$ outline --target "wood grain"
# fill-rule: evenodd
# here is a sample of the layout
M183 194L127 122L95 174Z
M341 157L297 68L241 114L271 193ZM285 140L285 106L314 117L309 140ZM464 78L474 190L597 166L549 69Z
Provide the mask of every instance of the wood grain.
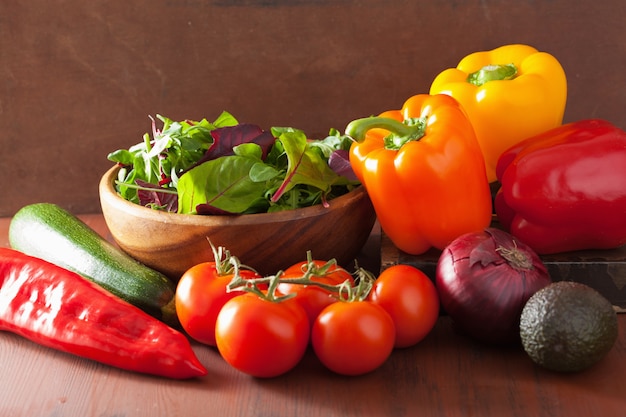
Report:
M3 371L0 380L0 410L3 416L20 417L58 416L71 417L105 416L166 417L202 415L275 417L305 415L309 417L376 416L407 417L416 415L425 416L537 417L624 416L626 388L620 382L626 370L626 316L619 316L620 339L602 362L583 373L570 375L556 374L536 368L520 349L493 348L476 344L456 334L447 318L441 318L433 332L419 346L394 352L389 360L375 372L359 377L342 377L326 371L310 351L294 370L284 376L268 380L251 378L230 368L213 348L194 346L197 355L209 370L209 376L194 381L174 381L130 373L40 347L12 334L0 334L0 361Z
M114 184L119 168L114 166L101 178L100 193L103 215L113 238L120 248L142 263L163 273L176 283L185 271L197 264L215 260L210 245L226 248L244 264L250 266L263 275L271 275L294 264L306 260L308 250L315 259L327 260L335 259L338 264L353 270L354 261L369 237L376 219L374 209L364 188L360 187L329 201L327 206L320 204L295 210L237 216L179 214L153 210L130 202L121 198L115 189Z
M592 250L561 253L540 256L553 281L573 281L582 283L595 289L610 301L618 312L626 314L626 245L618 248L609 250ZM429 249L426 253L419 255L411 255L398 249L385 234L381 232L381 270L396 264L406 264L414 266L426 273L433 282L436 276L436 270L441 251L434 248ZM497 223L491 226L498 227Z
M210 373L204 378L188 381L175 381L127 372L42 347L12 334L0 332L0 415L10 417L179 417L202 415L254 417L350 417L354 416L425 417L529 417L622 417L626 408L626 386L622 383L626 370L626 315L619 314L619 338L607 356L595 366L579 374L556 374L535 366L520 348L496 348L479 344L456 333L448 317L442 317L427 338L415 347L394 351L388 361L375 372L359 377L342 377L326 371L310 350L296 369L283 376L272 379L255 379L236 371L224 362L215 349L193 343L193 349ZM81 215L82 219L104 236L108 234L102 215ZM368 242L366 256L370 259L378 254L380 230L375 226L372 242ZM0 219L0 246L6 246L9 219Z

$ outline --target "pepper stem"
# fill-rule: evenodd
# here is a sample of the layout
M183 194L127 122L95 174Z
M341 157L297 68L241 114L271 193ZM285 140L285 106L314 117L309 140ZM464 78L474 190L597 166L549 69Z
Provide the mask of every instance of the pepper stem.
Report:
M417 141L425 135L426 121L428 120L424 117L407 119L403 122L390 118L370 116L370 117L358 119L350 122L346 128L345 133L356 141L359 142L363 141L368 131L377 128L388 130L390 134L384 138L385 148L391 150L398 150L406 143L412 141Z
M476 86L481 86L487 82L501 80L510 80L516 77L517 73L517 67L511 63L510 64L498 65L488 65L483 67L477 71L468 75L467 82Z

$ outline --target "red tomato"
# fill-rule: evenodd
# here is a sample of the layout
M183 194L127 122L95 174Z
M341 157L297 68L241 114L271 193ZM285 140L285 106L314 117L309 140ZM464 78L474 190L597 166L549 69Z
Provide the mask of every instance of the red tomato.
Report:
M327 306L337 301L335 294L318 286L287 283L282 282L278 285L277 290L280 294L287 295L287 294L296 293L295 299L305 310L308 316L311 325L322 310ZM339 285L347 280L352 284L354 280L351 274L344 269L338 266L332 266L324 276L311 276L311 280L330 285ZM293 265L285 270L280 279L302 277L309 263L305 261ZM327 261L315 260L313 262L317 268L324 266Z
M177 285L175 297L176 311L180 322L183 328L194 340L208 345L215 346L215 323L219 312L224 304L233 297L240 295L243 291L226 292L226 287L232 279L232 274L219 275L215 262L204 262L190 268L181 277ZM245 278L252 278L259 276L250 270L241 269L239 274Z
M231 299L222 308L217 319L215 332L217 348L225 361L235 368L252 376L264 378L278 376L294 368L303 357L309 343L310 327L306 313L300 305L291 299L280 302L274 302L263 299L252 293L248 293Z
M369 296L369 300L373 303L381 306L388 312L394 322L396 330L395 346L400 348L414 345L421 341L433 328L439 316L440 304L439 297L435 285L421 270L409 265L394 265L383 271L375 282Z
M393 321L387 312L381 307L368 301L355 301L353 302L337 302L326 307L317 318L312 327L311 342L314 352L323 364L329 369L339 374L348 375L361 375L375 370L385 362L393 350L395 335L395 330Z

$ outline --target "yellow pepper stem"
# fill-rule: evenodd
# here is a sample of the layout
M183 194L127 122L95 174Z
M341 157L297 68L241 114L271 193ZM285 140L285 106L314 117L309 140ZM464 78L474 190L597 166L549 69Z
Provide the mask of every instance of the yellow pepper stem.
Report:
M467 82L476 86L481 86L487 82L499 80L510 80L516 77L517 73L517 69L515 65L511 63L512 64L498 65L488 65L483 67L477 71L468 75Z
M386 149L394 150L398 150L406 143L410 141L416 141L422 138L425 134L426 122L426 118L413 118L407 119L402 122L390 118L374 116L355 120L349 123L344 133L359 143L364 140L367 132L372 129L381 128L391 132L384 139Z

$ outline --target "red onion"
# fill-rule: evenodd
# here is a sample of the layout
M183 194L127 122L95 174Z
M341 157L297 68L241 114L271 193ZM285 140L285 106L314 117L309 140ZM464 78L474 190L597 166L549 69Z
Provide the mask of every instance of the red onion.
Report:
M451 317L456 328L471 337L484 342L496 344L520 343L519 320L525 303L535 292L551 283L549 273L540 258L531 248L500 229L488 228L483 231L465 234L456 239L444 249L439 259L436 272L436 286L440 295L441 304L446 313Z

